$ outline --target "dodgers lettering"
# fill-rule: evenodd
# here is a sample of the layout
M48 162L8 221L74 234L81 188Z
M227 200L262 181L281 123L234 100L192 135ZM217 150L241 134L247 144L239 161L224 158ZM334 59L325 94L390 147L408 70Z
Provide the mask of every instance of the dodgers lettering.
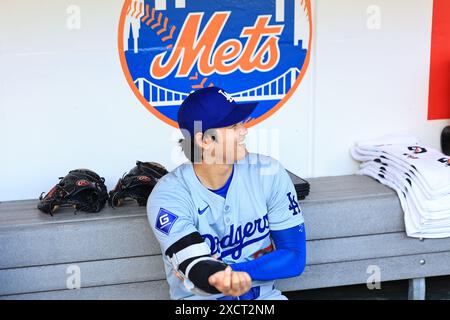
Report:
M261 218L255 220L251 222L246 223L242 229L241 225L236 228L236 231L233 223L230 227L229 234L220 239L216 236L209 234L203 234L202 236L205 241L210 246L212 255L219 253L221 253L219 259L222 259L229 255L235 260L241 257L243 248L255 242L257 242L263 239L269 235L269 226L268 213ZM245 242L245 240L253 236L257 232L260 236ZM225 249L230 248L232 249L225 250Z

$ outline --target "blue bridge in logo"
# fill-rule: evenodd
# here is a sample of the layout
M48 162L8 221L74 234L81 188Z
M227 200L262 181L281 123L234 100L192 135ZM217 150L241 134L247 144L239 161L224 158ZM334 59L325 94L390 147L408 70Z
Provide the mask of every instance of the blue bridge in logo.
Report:
M237 102L254 101L279 100L283 98L294 84L300 72L298 68L290 68L285 73L274 79L264 84L242 91L230 94ZM181 92L165 88L155 84L144 78L137 78L134 83L143 97L154 107L173 106L179 106L190 93Z

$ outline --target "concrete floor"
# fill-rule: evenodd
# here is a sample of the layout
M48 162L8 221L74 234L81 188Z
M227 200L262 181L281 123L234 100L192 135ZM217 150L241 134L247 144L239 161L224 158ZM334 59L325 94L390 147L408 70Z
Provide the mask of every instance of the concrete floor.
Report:
M406 300L408 297L408 281L405 280L398 281L382 282L380 289L369 290L366 285L357 285L329 288L309 290L289 292L283 292L289 300L344 300L348 299L353 300ZM450 276L442 276L440 277L432 277L426 279L426 300L450 300Z

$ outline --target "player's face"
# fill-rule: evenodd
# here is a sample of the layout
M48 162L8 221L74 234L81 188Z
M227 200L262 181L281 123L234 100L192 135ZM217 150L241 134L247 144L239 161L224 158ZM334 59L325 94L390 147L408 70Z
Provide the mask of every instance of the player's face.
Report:
M231 164L244 158L247 153L246 146L244 141L248 132L247 128L241 123L224 128L220 128L216 130L217 134L217 139L215 147L215 155L216 161L221 162L227 164Z

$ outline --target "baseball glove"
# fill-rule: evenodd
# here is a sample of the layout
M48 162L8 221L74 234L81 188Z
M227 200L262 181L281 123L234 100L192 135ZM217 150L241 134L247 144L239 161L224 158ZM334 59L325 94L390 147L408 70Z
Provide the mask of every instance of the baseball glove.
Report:
M75 208L75 215L77 211L98 212L105 206L108 197L107 189L104 183L105 179L89 169L77 169L71 171L64 177L59 177L60 181L43 197L44 191L39 198L40 202L38 205L38 209L45 213L53 215L59 207L71 207Z
M161 178L169 172L161 164L153 162L145 162L137 161L135 167L127 173L125 173L119 180L114 189L109 192L109 197L108 201L111 207L117 207L123 205L125 199L130 199L135 200L141 206L145 206L148 198L151 192L158 181Z

